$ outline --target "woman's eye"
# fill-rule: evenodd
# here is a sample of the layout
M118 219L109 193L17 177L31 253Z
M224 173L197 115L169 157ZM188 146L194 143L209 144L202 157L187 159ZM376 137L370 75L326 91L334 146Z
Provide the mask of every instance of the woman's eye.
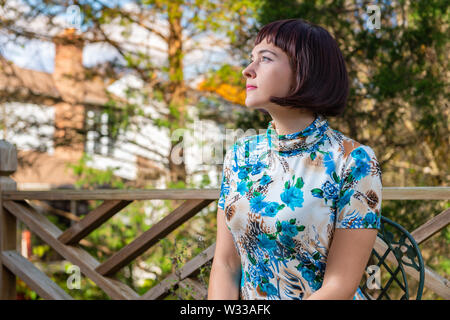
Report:
M262 59L266 59L270 61L271 61L273 60L267 57L263 56L262 55ZM255 61L252 59L250 59L250 62L252 63Z

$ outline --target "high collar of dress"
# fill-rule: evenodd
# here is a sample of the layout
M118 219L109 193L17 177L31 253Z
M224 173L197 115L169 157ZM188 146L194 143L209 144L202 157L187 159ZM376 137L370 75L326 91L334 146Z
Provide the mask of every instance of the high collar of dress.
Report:
M288 156L299 152L308 150L322 139L328 127L328 122L326 118L320 114L316 114L315 120L308 126L304 129L300 131L284 135L281 135L277 133L275 124L273 120L269 122L266 134L269 143L269 147L273 150L278 151L279 154Z

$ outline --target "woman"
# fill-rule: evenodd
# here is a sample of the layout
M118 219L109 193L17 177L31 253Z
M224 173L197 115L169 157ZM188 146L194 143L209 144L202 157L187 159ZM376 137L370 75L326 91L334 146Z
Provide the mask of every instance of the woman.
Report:
M373 150L329 127L327 117L343 114L348 94L348 76L342 54L332 36L323 28L300 19L289 19L273 22L263 27L257 35L251 63L242 71L247 81L246 105L250 108L264 109L272 118L265 133L238 139L225 155L217 221L217 239L208 292L208 299L366 299L358 288L380 227L382 182L380 167Z

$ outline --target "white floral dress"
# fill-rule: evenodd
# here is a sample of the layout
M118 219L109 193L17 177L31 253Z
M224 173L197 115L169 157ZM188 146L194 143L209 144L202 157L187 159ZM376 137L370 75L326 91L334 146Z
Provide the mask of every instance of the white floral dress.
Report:
M373 150L368 146L359 143L330 128L327 119L319 114L309 126L301 131L286 135L277 135L273 120L269 123L266 133L238 139L227 151L224 160L219 206L225 213L227 226L231 233L241 258L240 299L302 299L320 288L323 282L328 252L335 228L380 228L382 184L380 167ZM358 288L353 299L366 299Z

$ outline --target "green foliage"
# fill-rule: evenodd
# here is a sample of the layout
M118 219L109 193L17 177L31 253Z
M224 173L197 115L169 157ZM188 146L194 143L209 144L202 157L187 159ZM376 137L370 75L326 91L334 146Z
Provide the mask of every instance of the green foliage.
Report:
M68 164L67 167L73 169L73 173L79 178L74 185L78 188L85 189L94 189L105 185L109 185L113 188L122 189L124 186L124 182L118 177L114 176L114 170L118 168L115 168L108 167L106 171L96 169L88 166L87 163L92 160L92 157L85 152L78 162L74 164Z
M17 282L16 289L16 293L19 300L39 300L39 297L36 292L35 292L28 288L28 286L22 280L18 279Z
M50 247L49 246L44 244L45 245L41 245L33 246L32 249L32 253L33 255L38 257L41 259L44 257L45 253L49 251L50 249Z
M228 64L223 65L217 70L210 71L210 73L207 77L206 85L209 86L215 87L222 83L226 83L230 85L240 86L244 84L246 80L242 76L241 70L240 70L235 67Z

